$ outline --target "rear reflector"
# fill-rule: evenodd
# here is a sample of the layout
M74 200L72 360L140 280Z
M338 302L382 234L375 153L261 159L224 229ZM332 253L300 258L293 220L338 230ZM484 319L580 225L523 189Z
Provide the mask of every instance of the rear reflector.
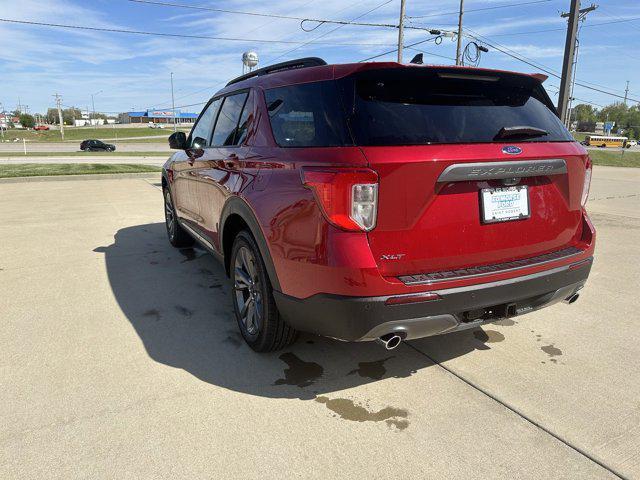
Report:
M574 263L569 266L569 270L576 270L588 265L592 262L592 258L588 258L579 262Z
M439 300L441 298L438 294L430 292L425 292L427 293L389 297L385 302L386 305L397 305L413 303L417 303L429 301Z

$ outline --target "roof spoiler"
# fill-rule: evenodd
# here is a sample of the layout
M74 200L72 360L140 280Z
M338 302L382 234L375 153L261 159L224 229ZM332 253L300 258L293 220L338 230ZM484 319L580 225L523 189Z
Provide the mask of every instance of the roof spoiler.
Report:
M536 79L541 83L545 82L548 78L548 75L547 75L540 73L532 73L534 74L530 74L530 76Z

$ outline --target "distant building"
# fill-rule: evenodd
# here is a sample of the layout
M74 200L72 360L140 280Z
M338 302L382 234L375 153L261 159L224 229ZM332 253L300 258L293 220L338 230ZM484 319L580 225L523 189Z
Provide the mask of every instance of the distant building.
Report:
M126 112L119 115L119 119L120 123L126 123L130 124L141 123L150 123L169 124L173 123L173 110L148 110L146 111L138 111ZM191 113L176 111L175 117L178 124L193 124L198 116L196 113Z

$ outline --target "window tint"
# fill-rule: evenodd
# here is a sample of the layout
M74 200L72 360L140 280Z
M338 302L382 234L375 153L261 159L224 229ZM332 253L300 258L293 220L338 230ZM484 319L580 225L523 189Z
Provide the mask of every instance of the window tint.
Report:
M216 113L222 100L218 99L209 104L206 110L201 115L191 133L191 140L190 145L193 147L204 148L210 146L209 140L215 119Z
M236 133L241 112L247 96L246 92L225 97L224 101L220 110L214 131L211 145L216 146L225 146L234 145Z
M236 131L234 143L236 145L241 145L245 141L248 129L249 123L252 119L250 117L253 113L253 105L252 96L249 96L242 111L242 113Z
M547 95L535 79L513 74L479 75L469 75L458 71L417 69L385 69L365 71L339 81L347 111L352 112L349 121L357 145L414 145L438 143L517 142L521 141L540 142L573 140L553 111ZM524 134L497 135L502 129L510 127L532 127L546 131L546 135L537 136Z
M341 146L352 144L347 131L343 113L337 91L335 81L324 81L313 83L276 88L265 91L265 97L273 133L277 144L284 147Z

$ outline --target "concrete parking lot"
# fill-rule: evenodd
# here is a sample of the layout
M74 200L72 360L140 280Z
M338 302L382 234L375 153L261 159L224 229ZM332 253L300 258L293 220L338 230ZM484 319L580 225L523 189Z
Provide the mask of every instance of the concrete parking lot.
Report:
M307 335L282 353L256 354L244 345L236 328L223 269L200 249L173 250L165 238L159 178L18 183L0 183L0 316L1 320L0 478L422 478L640 478L640 295L640 169L595 167L589 207L598 231L597 255L590 279L579 301L465 332L410 342L389 353L376 344L348 344Z

